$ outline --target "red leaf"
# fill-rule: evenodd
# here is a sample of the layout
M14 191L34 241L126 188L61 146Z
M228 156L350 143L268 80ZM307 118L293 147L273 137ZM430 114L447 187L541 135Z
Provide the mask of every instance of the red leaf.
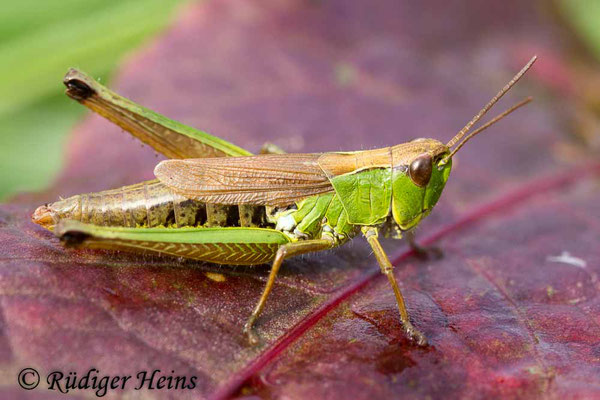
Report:
M549 70L569 72L566 50L554 45L562 34L536 7L524 2L445 2L432 0L414 4L385 1L208 2L189 7L170 31L127 64L112 87L148 107L253 150L270 140L291 151L351 150L396 144L419 136L448 140L533 53L553 53L550 65L542 58L501 106L531 94L540 99L468 144L457 156L453 174L438 206L419 231L420 240L444 248L442 260L423 262L410 257L397 242L387 243L415 325L425 332L432 345L424 350L407 342L401 334L394 297L361 239L335 251L287 261L258 327L266 343L249 349L240 330L261 292L269 268L222 268L174 259L63 249L52 235L29 222L29 215L38 203L81 192L100 190L151 178L157 157L99 117L89 117L75 132L69 145L67 166L52 191L0 206L0 261L3 320L0 356L12 386L2 389L7 396L23 394L11 379L24 367L38 367L43 376L54 370L82 374L94 366L103 375L130 375L159 368L164 375L197 376L197 389L151 391L147 395L162 398L228 397L235 394L256 394L266 397L311 398L441 397L450 398L511 397L592 397L600 393L599 257L597 242L600 229L597 180L600 164L580 148L567 162L560 148L572 141L568 131L570 94L548 82ZM47 395L43 383L35 394Z

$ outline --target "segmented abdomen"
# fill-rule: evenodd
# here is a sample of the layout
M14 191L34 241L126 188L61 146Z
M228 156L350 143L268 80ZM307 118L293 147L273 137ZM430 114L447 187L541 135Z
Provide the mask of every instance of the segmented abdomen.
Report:
M45 206L50 212L55 223L62 219L72 219L91 224L103 226L128 227L156 227L241 226L246 227L253 226L266 227L265 208L261 206L229 206L209 204L185 198L173 192L157 180L153 180L116 189L93 193L77 195Z

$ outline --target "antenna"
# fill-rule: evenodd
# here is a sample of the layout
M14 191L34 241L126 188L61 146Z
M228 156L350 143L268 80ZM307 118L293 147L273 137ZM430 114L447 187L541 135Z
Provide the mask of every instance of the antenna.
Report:
M486 123L472 132L447 156L440 162L441 165L445 164L459 149L463 147L465 143L478 134L484 130L491 126L511 113L521 107L527 104L533 100L532 96L527 98L509 108Z
M537 59L537 56L533 56L529 62L511 79L509 83L504 86L479 112L474 118L470 121L447 143L446 147L451 147L455 145L470 129L480 118L484 116L495 103L523 76L531 67ZM452 154L456 153L453 150Z

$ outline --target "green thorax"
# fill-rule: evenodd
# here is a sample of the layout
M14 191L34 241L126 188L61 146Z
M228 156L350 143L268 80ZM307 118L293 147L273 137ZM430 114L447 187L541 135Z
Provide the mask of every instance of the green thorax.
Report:
M392 195L392 177L391 168L374 168L336 176L330 180L348 216L349 223L359 225L377 225L384 222L389 214Z
M397 225L403 230L407 230L416 226L423 218L429 214L439 199L449 175L451 168L451 162L441 167L434 166L430 179L427 185L423 187L416 185L408 174L408 166L397 166L393 168L372 168L333 177L331 182L347 216L348 223L352 225L363 225L374 226L384 223L391 213Z
M347 214L343 206L339 196L335 193L329 193L327 194L312 196L304 199L296 204L297 208L278 212L275 216L271 217L271 221L276 223L276 229L282 231L294 239L309 239L320 238L324 236L331 236L338 245L352 238L358 231L357 227L349 223Z

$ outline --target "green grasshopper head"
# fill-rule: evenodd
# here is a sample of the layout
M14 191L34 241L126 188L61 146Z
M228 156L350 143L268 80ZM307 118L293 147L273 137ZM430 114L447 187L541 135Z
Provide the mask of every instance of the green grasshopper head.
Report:
M392 147L392 158L394 162L392 173L392 217L401 230L407 230L413 228L426 216L430 213L440 197L450 173L452 164L451 159L444 161L450 153L448 146L434 139L418 139L411 142Z
M473 137L520 107L533 100L529 97L515 105L472 132L461 141L465 135L476 122L520 79L536 60L535 55L513 78L507 85L503 87L469 123L445 145L434 139L417 139L410 142L392 147L392 201L391 208L393 219L401 230L408 230L416 226L425 217L429 214L439 199L450 173L452 165L452 158L460 148Z

